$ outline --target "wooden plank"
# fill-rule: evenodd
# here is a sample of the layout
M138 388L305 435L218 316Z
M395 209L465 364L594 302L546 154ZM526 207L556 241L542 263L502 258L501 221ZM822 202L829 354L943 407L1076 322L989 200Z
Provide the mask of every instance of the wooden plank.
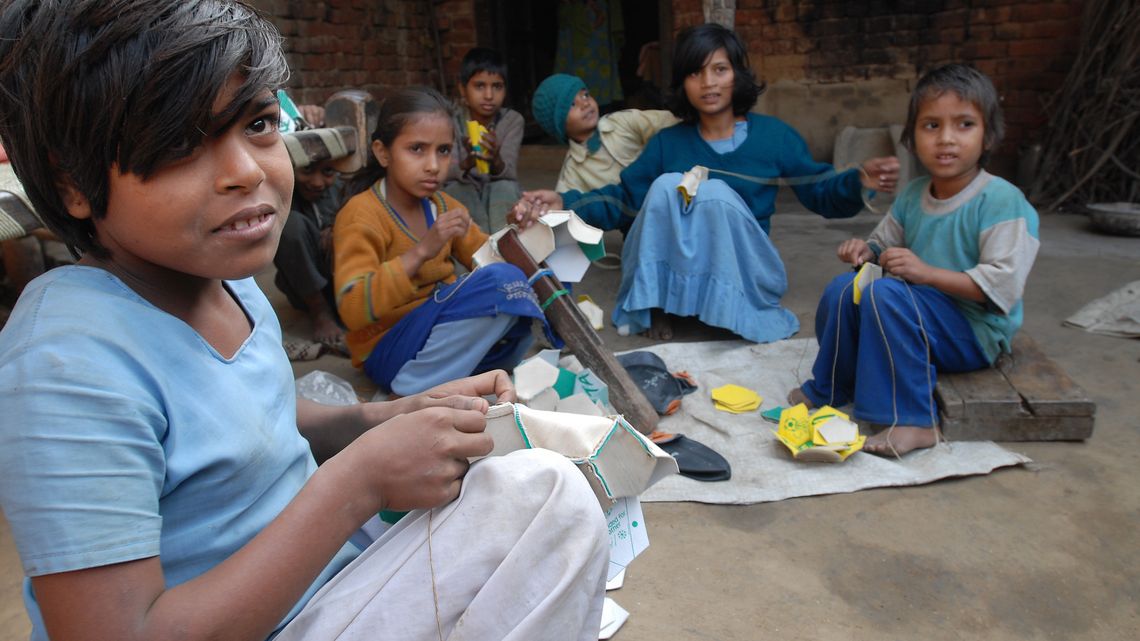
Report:
M973 372L957 374L939 374L936 386L936 399L943 408L943 413L952 418L1016 418L1029 415L1028 410L1024 407L1020 396L1001 373L991 367Z
M1037 416L1092 416L1095 412L1095 405L1081 388L1053 361L1047 357L1034 340L1023 331L1014 337L1012 353L1007 363L1002 365L1001 371L1026 404L1030 412Z
M380 106L371 94L362 90L343 90L333 94L325 103L325 127L350 127L356 134L352 154L335 163L337 170L346 173L354 172L366 166L371 155L371 136L377 126Z
M341 126L333 128L310 129L288 133L283 136L292 161L295 167L305 167L317 162L330 160L335 161L347 158L355 154L358 135L351 127Z
M968 440L1024 441L1083 440L1092 435L1095 419L1095 405L1059 366L1045 355L1028 334L1022 333L1014 340L1012 354L1000 361L998 367L961 374L940 374L935 394L940 406L941 428L949 439Z
M656 411L640 389L606 346L570 296L555 294L563 289L562 283L552 276L545 276L534 281L533 288L540 301L552 301L544 312L551 324L583 365L591 370L608 385L610 403L625 417L629 424L644 435L655 431L659 418ZM497 246L499 253L510 263L520 268L529 278L543 267L536 263L518 239L516 232L512 229L499 239Z
M1032 416L1021 418L991 419L964 419L942 418L941 429L948 440L1037 441L1082 440L1089 438L1093 432L1095 417L1091 416L1053 417L1041 417Z
M42 223L32 210L32 206L27 202L23 187L20 187L17 181L12 189L2 188L6 185L0 185L0 241L6 241L12 238L21 238L42 227ZM16 181L16 176L7 164L0 165L8 174L11 181Z

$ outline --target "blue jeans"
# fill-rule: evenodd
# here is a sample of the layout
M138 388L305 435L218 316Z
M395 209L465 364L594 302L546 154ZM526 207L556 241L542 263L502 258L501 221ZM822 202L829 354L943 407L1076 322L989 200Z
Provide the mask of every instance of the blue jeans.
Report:
M932 287L911 285L895 278L882 278L873 282L863 294L859 305L854 304L853 297L855 272L836 277L825 290L816 313L816 333L820 348L812 370L813 378L800 388L816 407L827 405L838 407L854 401L854 417L874 423L932 427L937 424L937 410L933 396L937 372L966 372L986 367L990 364L970 325L951 297Z

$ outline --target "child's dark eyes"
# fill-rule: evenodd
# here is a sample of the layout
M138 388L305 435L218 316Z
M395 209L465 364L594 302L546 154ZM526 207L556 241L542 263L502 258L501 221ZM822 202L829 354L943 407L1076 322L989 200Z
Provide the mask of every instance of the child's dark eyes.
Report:
M263 114L252 121L246 128L246 132L254 136L259 136L277 133L280 119L278 114Z

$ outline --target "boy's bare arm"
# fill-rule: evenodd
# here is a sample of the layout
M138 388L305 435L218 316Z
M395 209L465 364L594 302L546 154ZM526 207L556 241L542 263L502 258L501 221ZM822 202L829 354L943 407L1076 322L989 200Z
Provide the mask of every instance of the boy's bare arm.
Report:
M255 640L268 636L348 538L369 518L380 509L404 510L441 505L457 497L469 457L486 455L493 447L482 412L435 408L400 416L364 433L346 449L319 468L284 511L238 552L201 576L167 590L159 557L71 572L35 577L32 583L52 641L125 641L165 639Z
M477 375L442 384L422 393L390 401L364 403L346 406L323 405L303 398L298 398L297 419L299 431L309 442L318 462L328 459L348 446L351 442L370 429L397 416L432 407L437 407L486 412L491 404L483 397L493 396L496 402L510 402L516 400L514 387L508 374L502 370L494 370Z

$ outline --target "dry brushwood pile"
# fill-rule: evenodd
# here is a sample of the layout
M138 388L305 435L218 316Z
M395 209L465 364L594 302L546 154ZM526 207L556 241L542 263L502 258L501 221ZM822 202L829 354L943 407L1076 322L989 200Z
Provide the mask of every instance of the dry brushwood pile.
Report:
M1042 153L1030 191L1035 202L1046 209L1078 209L1087 203L1140 202L1140 35L1136 32L1140 21L1140 2L1112 0L1092 0L1085 5L1078 54L1064 84L1044 108L1051 115L1042 144Z

